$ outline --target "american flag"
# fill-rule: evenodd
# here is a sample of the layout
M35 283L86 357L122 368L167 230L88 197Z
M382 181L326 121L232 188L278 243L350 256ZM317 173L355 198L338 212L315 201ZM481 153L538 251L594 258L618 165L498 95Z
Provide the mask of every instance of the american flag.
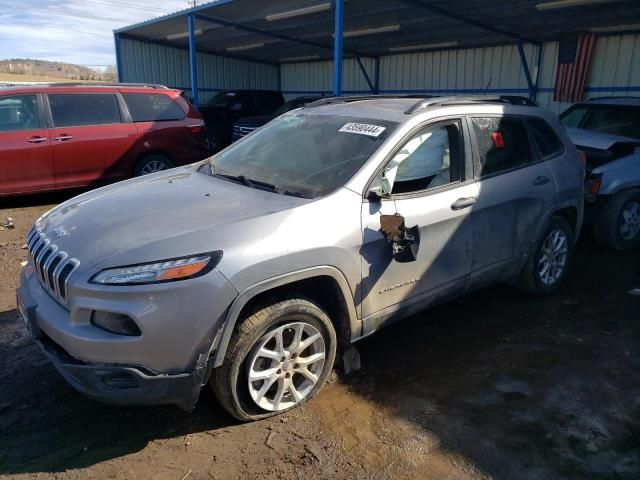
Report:
M582 100L588 75L595 38L594 34L588 33L583 34L578 34L568 35L562 38L559 43L558 63L557 68L553 100L561 102L576 102Z

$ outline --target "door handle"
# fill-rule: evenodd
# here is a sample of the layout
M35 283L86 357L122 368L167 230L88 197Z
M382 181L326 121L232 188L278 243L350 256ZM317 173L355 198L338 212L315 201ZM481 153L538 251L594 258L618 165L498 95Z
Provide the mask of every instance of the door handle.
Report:
M53 138L53 140L58 141L64 141L72 139L73 137L67 134L63 134L61 135Z
M451 205L451 209L454 210L459 210L464 209L470 207L475 204L477 199L473 197L468 197L466 198L461 198L457 200L452 204Z
M533 185L538 186L543 185L549 182L550 180L551 179L547 176L537 176L533 182Z
M47 140L47 139L48 138L35 136L27 140L28 143L39 143L43 142Z

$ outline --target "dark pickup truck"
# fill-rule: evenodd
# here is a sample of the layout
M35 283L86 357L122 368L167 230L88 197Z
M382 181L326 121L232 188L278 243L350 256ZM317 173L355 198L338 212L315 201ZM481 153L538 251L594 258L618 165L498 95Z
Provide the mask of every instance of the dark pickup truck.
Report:
M212 152L217 152L230 144L233 124L240 118L251 116L271 114L284 104L284 98L281 92L269 90L230 90L217 93L205 104L198 106L204 118Z

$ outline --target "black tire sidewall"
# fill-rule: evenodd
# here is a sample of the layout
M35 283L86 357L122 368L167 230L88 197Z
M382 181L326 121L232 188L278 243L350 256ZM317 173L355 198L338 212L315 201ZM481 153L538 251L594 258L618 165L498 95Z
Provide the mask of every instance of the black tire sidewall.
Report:
M167 156L160 154L151 154L142 158L136 165L134 171L134 176L141 176L142 174L141 172L146 164L154 161L158 161L162 162L166 165L167 169L173 168L173 163Z
M256 420L280 414L298 407L314 397L322 387L331 371L335 360L337 341L335 331L329 318L320 308L306 302L295 303L290 301L281 306L277 304L275 309L261 325L241 340L242 344L230 367L230 373L229 377L234 406L241 418ZM264 410L257 406L250 397L247 380L248 364L251 353L260 339L268 332L285 324L297 321L302 321L310 324L316 328L321 334L325 343L325 349L327 353L324 366L318 381L312 390L301 403L284 410L273 412Z
M614 229L611 233L614 240L613 247L618 250L627 250L635 247L640 244L640 232L633 239L625 239L622 235L620 229L622 222L622 214L626 207L631 203L640 203L640 192L636 191L630 191L625 195L624 199L616 209L614 213L615 217L612 227Z
M553 217L544 231L537 243L533 256L531 264L531 272L528 273L533 276L533 283L536 291L541 294L545 294L553 292L562 284L566 277L573 253L574 242L573 233L568 223L565 219L558 217ZM567 258L562 272L559 278L553 283L549 285L544 283L540 277L538 269L538 265L544 243L553 230L562 230L567 238Z

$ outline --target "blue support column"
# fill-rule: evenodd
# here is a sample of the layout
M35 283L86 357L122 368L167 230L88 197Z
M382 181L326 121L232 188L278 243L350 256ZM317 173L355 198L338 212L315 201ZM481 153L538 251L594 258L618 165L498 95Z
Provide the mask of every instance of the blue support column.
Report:
M522 67L524 71L525 77L527 82L529 97L530 99L535 101L536 96L537 92L537 87L533 84L529 68L524 50L523 45L522 39L518 39L517 46L520 57Z
M118 33L114 33L114 37L115 51L116 62L117 78L118 82L122 82L122 75L121 66L122 66L120 46L120 36Z
M335 0L334 4L335 14L334 37L334 68L333 91L334 96L342 96L342 71L343 49L343 34L344 12L344 0Z
M190 75L192 103L197 109L198 103L198 84L197 61L197 56L195 34L195 17L193 13L188 14L189 51Z
M380 58L376 56L375 60L374 83L374 92L375 94L379 94L380 88L379 82L380 78Z

